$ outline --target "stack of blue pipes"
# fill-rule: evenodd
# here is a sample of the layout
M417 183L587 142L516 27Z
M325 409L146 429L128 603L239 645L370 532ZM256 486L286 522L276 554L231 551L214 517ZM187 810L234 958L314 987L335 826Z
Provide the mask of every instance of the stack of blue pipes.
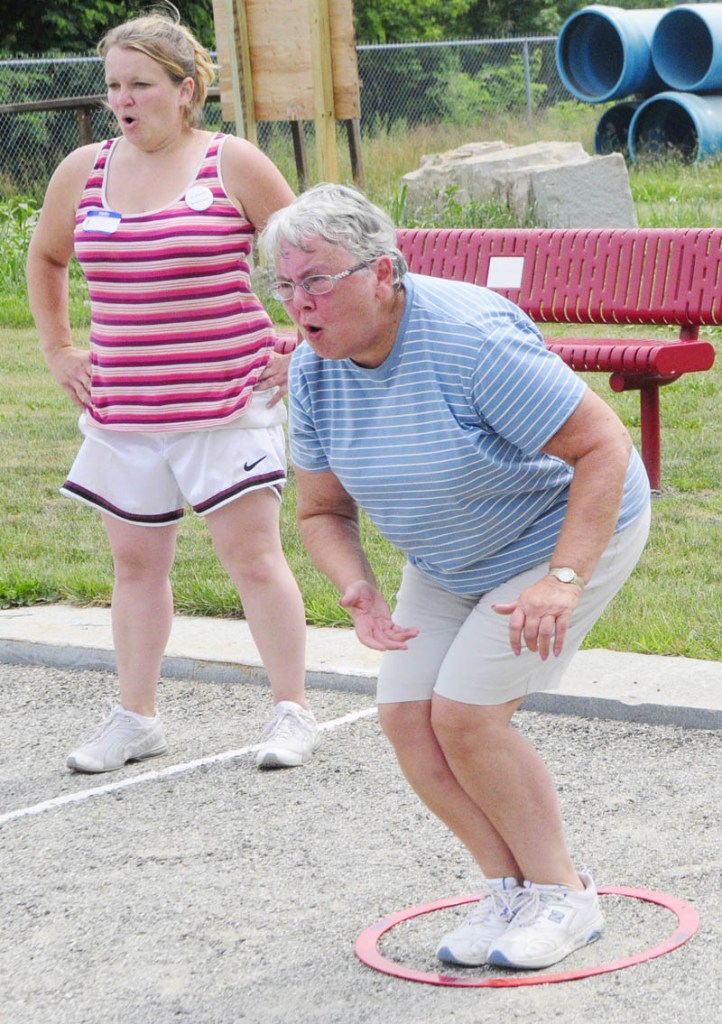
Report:
M556 62L561 81L574 97L589 104L621 100L604 111L595 132L595 150L599 155L619 151L631 160L669 156L691 162L722 154L722 3L685 4L669 9L630 10L600 5L590 5L569 16L562 27L556 45Z

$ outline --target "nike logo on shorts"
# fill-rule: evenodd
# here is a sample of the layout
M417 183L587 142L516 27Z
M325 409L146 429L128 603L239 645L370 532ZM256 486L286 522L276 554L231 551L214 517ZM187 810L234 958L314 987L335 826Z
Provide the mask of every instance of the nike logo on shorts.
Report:
M250 463L248 462L244 462L244 471L249 472L255 468L258 464L266 458L265 454L255 461Z

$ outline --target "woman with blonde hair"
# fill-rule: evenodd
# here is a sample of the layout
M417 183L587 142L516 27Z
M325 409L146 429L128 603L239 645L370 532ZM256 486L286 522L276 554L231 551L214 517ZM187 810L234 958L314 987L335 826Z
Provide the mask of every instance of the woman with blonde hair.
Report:
M287 357L276 355L273 325L250 285L249 258L255 233L264 227L271 214L293 200L293 192L273 163L247 140L199 128L201 110L214 75L212 58L177 17L156 10L110 30L97 47L104 60L108 103L121 129L118 137L76 149L56 168L30 248L27 272L31 306L49 371L79 408L83 444L60 492L101 512L115 566L112 619L121 701L95 735L68 756L68 765L77 771L102 772L166 751L166 739L156 708L157 683L174 613L170 579L179 521L187 504L206 521L218 556L239 592L244 612L270 681L275 707L257 755L258 767L294 766L307 760L317 743L317 728L304 691L305 617L301 595L280 546L279 504L287 473L284 430ZM68 265L75 253L88 281L91 311L90 351L73 344L68 313Z

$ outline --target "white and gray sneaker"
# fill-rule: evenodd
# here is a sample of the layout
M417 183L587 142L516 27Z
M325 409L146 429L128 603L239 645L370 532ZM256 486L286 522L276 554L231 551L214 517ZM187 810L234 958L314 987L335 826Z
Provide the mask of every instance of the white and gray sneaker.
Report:
M488 964L517 969L538 969L552 966L576 950L600 938L604 930L604 922L595 885L590 873L581 873L580 878L584 885L583 892L561 885L545 885L525 881L522 900L511 924L491 946L487 959Z
M469 966L476 966L486 963L489 948L509 927L514 917L518 900L525 893L517 879L512 877L488 879L484 882L485 894L459 927L443 936L436 953L437 958L445 962Z
M79 772L98 773L120 769L129 761L136 761L166 753L167 747L164 732L159 716L148 719L128 711L119 705L114 707L108 717L86 743L71 752L67 759L67 766Z
M318 727L312 712L291 701L280 701L274 707L272 716L260 738L260 746L256 755L256 763L259 768L278 768L299 766L308 761L319 742Z

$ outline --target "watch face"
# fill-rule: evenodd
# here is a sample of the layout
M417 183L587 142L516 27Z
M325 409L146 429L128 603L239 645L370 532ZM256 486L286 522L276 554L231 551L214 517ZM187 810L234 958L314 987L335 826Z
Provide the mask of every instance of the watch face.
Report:
M561 568L555 570L555 574L559 580L563 582L568 583L573 581L575 575L574 571L570 568Z

